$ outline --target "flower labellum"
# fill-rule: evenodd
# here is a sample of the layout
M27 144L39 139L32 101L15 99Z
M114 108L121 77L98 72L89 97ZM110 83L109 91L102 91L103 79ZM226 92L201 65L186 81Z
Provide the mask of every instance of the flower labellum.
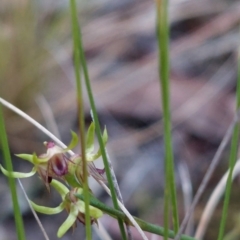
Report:
M47 151L46 155L42 156L43 158L48 157L49 157L49 161L48 162L49 166L48 167L48 171L52 171L56 176L60 177L65 175L68 171L68 167L67 163L68 159L67 158L64 154L64 150L57 146L56 146L54 142L44 142L44 145L47 147Z

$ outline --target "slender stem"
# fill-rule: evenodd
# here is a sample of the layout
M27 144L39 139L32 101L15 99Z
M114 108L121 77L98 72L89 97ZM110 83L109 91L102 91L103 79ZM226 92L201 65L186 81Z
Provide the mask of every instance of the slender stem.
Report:
M80 137L82 157L82 164L83 180L83 184L84 194L86 194L85 203L85 214L86 232L86 236L88 240L92 240L91 225L90 213L89 206L89 196L88 177L87 164L85 150L85 129L84 108L83 99L82 88L80 74L80 46L79 48L80 36L79 27L77 15L77 9L75 0L71 0L70 3L71 12L72 20L73 46L74 44L74 60L75 72L76 80L77 100L78 104L79 122Z
M224 200L223 210L222 215L219 232L218 236L218 240L222 240L224 235L225 225L226 225L228 209L230 198L232 182L232 177L234 168L237 158L238 147L239 137L239 124L237 124L234 128L231 144L230 158L229 161L229 173L227 181L226 190ZM236 107L237 111L239 110L240 106L240 58L238 54L238 73L236 99ZM239 55L240 53L240 49L238 53Z
M93 196L90 196L90 204L95 207L101 210L111 216L115 218L119 218L123 220L126 223L130 225L132 225L131 221L129 221L128 217L122 212L113 208L109 207L97 199ZM152 224L144 221L138 218L134 217L135 220L141 228L143 230L152 233L162 236L164 235L164 231L165 231L163 227ZM195 238L185 235L181 235L180 239L183 240L196 240ZM175 234L174 231L170 230L168 232L168 238L173 238ZM84 200L84 195L76 195L79 199Z
M18 240L26 240L25 235L24 226L20 209L18 201L17 191L16 188L15 179L11 178L8 178L8 181L11 193L13 208L15 221L17 232ZM3 152L5 164L8 171L13 171L13 170L10 153L8 143L7 137L4 120L2 111L2 107L0 103L0 139L1 147Z
M110 169L108 163L107 156L102 137L102 135L99 121L95 104L92 91L90 80L87 67L85 56L83 49L83 46L81 36L81 30L80 32L79 46L80 52L80 56L81 62L83 69L84 76L88 94L89 99L92 110L94 120L96 128L96 132L98 140L102 155L104 165L108 182L110 189L114 208L119 210L119 208L113 182L111 175ZM122 237L122 239L126 240L127 239L123 223L123 222L119 217L118 222Z
M167 234L169 222L168 220L169 216L169 203L170 197L172 202L173 222L175 234L178 230L179 226L178 212L177 203L177 198L175 182L174 170L173 153L172 145L171 126L170 103L169 82L170 82L169 77L169 36L168 11L168 0L157 0L157 34L159 54L159 71L161 91L162 101L163 115L164 133L165 155L165 181L164 204L164 226L166 230L165 234L164 239L167 239Z

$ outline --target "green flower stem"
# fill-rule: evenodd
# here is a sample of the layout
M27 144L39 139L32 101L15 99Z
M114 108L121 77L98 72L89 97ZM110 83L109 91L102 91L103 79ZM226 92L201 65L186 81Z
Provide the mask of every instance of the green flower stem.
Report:
M90 205L95 207L101 210L114 218L119 219L119 218L127 224L131 225L132 227L132 223L131 222L124 213L120 211L110 207L106 205L97 199L93 196L90 196ZM135 217L134 218L141 228L143 230L152 233L162 236L164 235L164 228L147 222ZM186 235L181 235L180 239L183 240L198 240L194 238ZM174 238L175 235L173 230L168 230L168 237L170 238ZM80 200L84 200L84 196L83 194L81 195L76 195Z
M239 124L238 122L234 128L231 143L231 148L229 162L229 173L226 186L226 190L224 200L223 210L222 215L219 232L218 236L218 240L222 240L224 235L225 227L227 219L228 208L229 204L231 191L232 181L233 170L237 159L238 146L239 140ZM237 81L236 104L236 110L238 113L238 111L240 107L240 55L240 50L239 48L238 55L238 77Z
M18 240L25 240L25 234L22 216L19 206L17 193L16 188L15 179L9 177L8 180L11 193L12 199L13 208L15 221L17 232ZM7 169L7 171L11 172L13 170L10 153L7 138L2 110L1 103L0 106L0 140L1 148L3 152L5 164Z
M159 71L161 91L162 101L163 115L164 133L165 155L165 169L166 173L165 178L164 208L164 223L165 231L164 239L167 239L169 222L169 204L170 198L172 203L173 221L174 229L175 233L177 233L179 226L178 212L177 203L177 198L175 182L174 170L173 153L172 145L171 126L170 103L169 82L169 41L168 6L168 0L157 0L157 35L159 54Z
M80 38L80 33L77 14L77 9L75 0L70 0L70 5L72 20L73 46L74 44L74 62L76 79L77 97L78 102L79 122L79 126L81 143L82 157L82 169L84 182L83 183L83 189L86 196L85 202L86 206L85 214L86 234L87 239L90 240L92 239L91 226L90 212L89 207L89 200L88 193L89 189L88 184L88 177L87 164L85 148L85 128L84 109L83 98L81 81L80 76L80 50L79 46Z
M80 57L84 75L87 91L92 111L93 115L94 122L96 127L96 132L100 148L101 149L102 157L105 169L108 182L111 193L114 208L119 210L116 193L114 188L114 184L111 175L111 173L104 144L99 121L95 104L93 95L89 76L84 52L83 47L81 36L81 31L80 29L79 45ZM122 237L122 239L126 240L127 239L123 222L119 217L118 222Z

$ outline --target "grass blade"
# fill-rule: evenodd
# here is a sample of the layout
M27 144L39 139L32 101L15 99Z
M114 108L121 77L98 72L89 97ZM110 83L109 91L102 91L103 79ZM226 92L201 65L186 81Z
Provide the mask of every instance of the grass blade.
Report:
M91 223L89 205L89 195L88 178L88 174L86 156L85 150L86 146L85 141L85 128L84 109L82 89L81 81L80 76L80 51L79 47L80 37L79 27L77 15L77 9L75 0L71 0L70 2L70 6L72 21L73 47L74 45L74 62L76 81L77 98L79 118L79 127L81 144L82 156L83 180L84 178L83 186L84 194L86 194L85 205L85 218L86 234L87 240L92 240Z
M92 91L90 80L88 72L87 65L84 52L83 47L81 36L81 31L80 29L79 47L81 64L83 69L84 76L88 95L90 103L92 109L93 117L95 124L96 128L96 132L98 140L102 155L104 165L108 182L110 189L113 203L114 207L115 208L119 210L116 193L114 187L113 181L111 177L111 173L108 162L107 157L106 151L104 145L102 137L102 134L98 117ZM127 239L123 223L123 222L119 217L118 222L122 237L122 239L126 240Z
M173 219L174 231L177 232L179 227L178 211L177 204L177 198L175 182L174 170L173 153L172 145L171 126L170 103L169 82L169 37L168 14L168 0L157 0L157 35L159 54L159 71L161 91L162 101L163 115L164 133L165 155L165 181L164 204L164 222L165 232L164 239L168 239L169 217L169 202L171 201L172 205Z
M239 124L236 124L233 131L233 134L231 142L231 148L229 162L229 173L227 181L226 190L224 200L222 215L218 237L218 240L222 240L224 235L224 233L227 217L228 209L230 198L232 182L232 177L234 168L237 158L238 147L239 137ZM239 49L238 56L238 76L237 83L236 102L236 111L237 113L240 107L240 55L240 51Z
M14 215L16 227L17 232L18 240L25 240L25 234L22 216L19 206L17 193L16 188L15 179L11 178L8 178L9 185L12 198L12 200ZM13 171L13 170L10 153L5 126L4 121L1 103L0 105L0 133L1 147L3 152L5 164L8 171Z

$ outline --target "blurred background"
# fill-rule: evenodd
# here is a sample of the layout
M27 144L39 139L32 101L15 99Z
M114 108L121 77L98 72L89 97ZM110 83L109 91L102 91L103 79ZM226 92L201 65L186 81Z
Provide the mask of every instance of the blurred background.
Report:
M90 77L102 127L106 125L109 133L108 151L119 183L126 206L132 214L153 223L162 225L164 173L163 164L163 148L160 89L158 80L157 57L158 52L155 33L155 2L146 0L126 0L118 1L100 0L78 1L79 9L79 16ZM170 26L171 92L171 100L173 127L173 139L180 212L182 218L208 167L233 117L235 106L235 94L237 70L237 51L239 43L240 2L236 0L171 0L169 4ZM27 113L60 137L67 145L70 140L70 129L77 131L78 122L76 108L75 83L73 64L70 11L68 0L1 0L0 5L0 89L1 97L7 100ZM49 140L44 134L16 114L4 108L5 118L10 146L12 153L45 153L43 142ZM10 197L6 178L0 175L0 240L16 240ZM55 206L60 202L56 193L48 193L37 176L22 181L30 199L47 206ZM210 194L227 168L229 147L222 156L222 160L197 208L187 233L192 234ZM27 239L43 239L42 233L32 215L22 193L19 188L19 198L26 228ZM58 228L67 216L66 212L54 216L40 216L44 226L51 239L57 239L56 234ZM239 182L235 180L227 230L231 230L239 213L239 198L238 194ZM204 239L215 239L218 230L222 204L218 207ZM119 232L117 222L105 216L101 221L113 239L119 239ZM83 239L85 229L79 223L74 232L70 231L61 239ZM111 205L109 198L93 180L91 187L96 196ZM26 172L30 170L31 166L13 156L14 170ZM85 92L85 103L86 125L91 123L89 103ZM187 192L183 192L184 186L188 188ZM0 154L0 163L4 162ZM135 239L140 239L136 233Z

